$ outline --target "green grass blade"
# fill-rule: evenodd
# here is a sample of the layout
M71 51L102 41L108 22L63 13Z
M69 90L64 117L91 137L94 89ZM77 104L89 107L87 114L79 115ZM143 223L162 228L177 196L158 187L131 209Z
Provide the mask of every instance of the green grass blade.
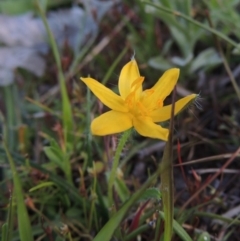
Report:
M58 77L60 88L62 100L62 114L64 130L65 144L68 145L73 143L73 119L71 106L66 87L65 79L62 68L60 55L57 46L56 42L48 24L44 11L41 6L41 5L38 0L37 2L37 6L41 17L45 26L50 42L50 43L58 69Z
M1 241L6 241L10 240L8 237L8 229L9 231L8 223L4 223L2 226L1 231L2 229L1 237L2 235L2 237Z
M13 204L13 199L11 195L10 199L8 211L7 223L3 224L2 229L2 241L10 241L12 240L13 224L13 217L14 213Z
M58 50L57 45L46 18L44 10L41 5L39 1L37 1L37 6L41 17L45 26L50 42L51 47L54 55L57 66L58 72L58 77L60 89L62 100L62 117L63 125L64 141L65 145L64 145L63 150L66 154L69 150L72 150L72 146L74 142L73 129L73 118L71 104L68 95L66 86L65 79L62 68L60 55ZM70 159L66 157L63 162L64 170L66 177L70 184L71 182L72 184L72 178L71 165L69 160Z
M20 238L21 241L33 241L33 239L30 222L26 206L25 205L23 193L21 183L21 181L18 175L14 162L6 145L5 142L3 142L6 154L10 164L11 171L12 171L14 187L14 197L16 201L17 207L18 226L19 230Z
M37 185L30 189L29 188L29 192L32 192L42 188L53 186L55 186L55 183L53 182L45 182L41 183Z

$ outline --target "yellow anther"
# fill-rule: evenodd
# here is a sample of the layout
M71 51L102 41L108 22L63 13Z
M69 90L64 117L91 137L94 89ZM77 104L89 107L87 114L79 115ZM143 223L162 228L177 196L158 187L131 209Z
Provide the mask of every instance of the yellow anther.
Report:
M157 108L159 108L163 107L163 101L164 100L160 99L159 100L158 99L156 104Z

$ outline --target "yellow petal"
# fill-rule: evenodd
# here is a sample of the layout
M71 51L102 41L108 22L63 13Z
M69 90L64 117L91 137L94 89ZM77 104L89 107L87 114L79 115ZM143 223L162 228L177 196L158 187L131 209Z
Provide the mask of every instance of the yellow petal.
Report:
M143 100L143 102L145 106L149 106L150 109L154 107L159 101L164 101L164 100L172 91L177 82L179 75L180 70L176 68L172 68L164 72L164 73L158 81L150 90L151 92L152 90L152 95L147 98Z
M154 111L149 115L152 117L153 122L162 122L170 119L171 117L171 113L172 105L168 105ZM196 94L192 94L192 95L187 96L181 99L176 102L175 101L174 115L178 114L180 111L184 109L184 107L188 106L192 100L196 99L197 95Z
M120 96L116 94L111 90L103 85L97 81L93 79L88 77L89 78L81 78L81 79L90 89L94 94L96 96L100 99L102 103L109 107L111 109L122 112L127 112L128 110L127 106L126 106L124 101Z
M154 123L153 122L151 118L149 117L141 116L143 117L134 118L133 121L133 125L137 132L141 135L147 137L159 139L166 141L167 141L168 138L169 130L161 127L161 126Z
M131 128L132 126L132 118L130 114L128 113L119 112L115 111L109 111L101 115L92 121L91 126L91 130L92 134L102 136L122 132Z
M137 62L133 59L125 65L122 69L120 74L119 81L118 85L120 94L124 100L125 100L132 90L132 85L136 79L138 79L140 76L138 67Z

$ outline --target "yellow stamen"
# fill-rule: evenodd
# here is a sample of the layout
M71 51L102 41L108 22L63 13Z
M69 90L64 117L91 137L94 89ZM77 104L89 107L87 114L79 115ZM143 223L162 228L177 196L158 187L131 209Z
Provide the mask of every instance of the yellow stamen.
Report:
M163 101L164 100L160 99L159 100L158 99L156 104L157 108L159 108L163 107Z
M136 107L139 108L140 114L140 115L144 116L148 116L149 115L149 111L141 102L137 102L137 103Z

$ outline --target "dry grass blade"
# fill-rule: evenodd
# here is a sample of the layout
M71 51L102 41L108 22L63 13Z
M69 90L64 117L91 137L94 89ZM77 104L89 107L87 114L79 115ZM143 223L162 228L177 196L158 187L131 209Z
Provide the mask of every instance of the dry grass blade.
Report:
M204 190L209 183L210 183L216 178L223 172L223 169L224 171L240 153L240 146L237 150L231 157L222 167L221 169L210 178L209 179L207 183L199 188L194 194L194 195L190 196L192 197L188 199L182 207L180 211L180 212L184 210L199 194L200 193Z
M176 164L174 165L175 167L180 166L190 165L204 162L213 161L217 161L221 159L226 159L230 158L235 154L233 153L225 153L227 154L216 155L203 158L197 159L192 161L186 162L180 164ZM236 155L236 157L240 157L240 153Z

